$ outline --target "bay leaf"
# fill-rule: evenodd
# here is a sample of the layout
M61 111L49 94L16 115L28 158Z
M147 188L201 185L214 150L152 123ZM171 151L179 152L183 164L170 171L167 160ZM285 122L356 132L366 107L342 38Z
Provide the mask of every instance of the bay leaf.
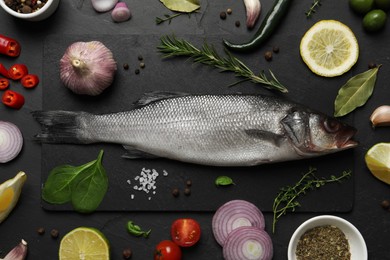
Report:
M368 70L353 77L348 80L345 85L341 87L335 100L335 109L334 116L339 117L343 116L351 112L357 108L364 105L372 94L376 81L378 71L380 67L381 66Z
M167 8L173 11L183 12L188 13L190 13L200 8L200 4L198 0L160 0Z

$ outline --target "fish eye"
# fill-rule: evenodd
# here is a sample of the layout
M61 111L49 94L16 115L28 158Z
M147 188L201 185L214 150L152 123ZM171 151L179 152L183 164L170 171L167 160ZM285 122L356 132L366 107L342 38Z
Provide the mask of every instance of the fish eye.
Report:
M337 132L340 128L340 124L337 120L330 118L328 118L324 120L324 127L327 132L332 133Z

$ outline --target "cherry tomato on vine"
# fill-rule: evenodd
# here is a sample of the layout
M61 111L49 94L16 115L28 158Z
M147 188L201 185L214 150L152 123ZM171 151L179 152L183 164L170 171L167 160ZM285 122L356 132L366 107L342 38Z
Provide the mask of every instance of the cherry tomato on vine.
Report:
M21 84L26 88L33 88L37 86L39 82L39 79L37 75L33 74L27 74L21 78Z
M28 74L28 70L26 66L27 65L21 64L14 64L9 68L8 73L9 77L14 80L18 80L20 79L24 76Z
M201 232L200 226L198 222L196 220L188 218L182 218L175 221L174 221L171 227L171 237L173 241L177 244L182 247L188 247L192 246L198 242L200 238Z
M181 260L182 254L181 250L179 246L173 242L169 240L162 240L156 247L154 253L154 260Z
M8 88L9 86L9 80L5 78L0 78L0 90L4 90Z

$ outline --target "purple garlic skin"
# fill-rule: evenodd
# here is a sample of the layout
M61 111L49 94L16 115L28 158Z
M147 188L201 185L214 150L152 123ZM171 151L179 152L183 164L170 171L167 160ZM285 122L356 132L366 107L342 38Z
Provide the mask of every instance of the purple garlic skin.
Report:
M60 61L60 78L64 85L76 94L81 94L95 96L100 94L112 84L117 69L117 65L112 53L104 44L98 41L91 41L89 42L76 42L70 45L67 49Z
M22 239L20 243L9 252L2 260L23 260L26 258L28 249L26 241Z
M246 17L247 15L246 25L248 29L252 29L255 25L260 15L261 9L261 5L260 0L244 0L244 2L246 9Z
M115 7L111 14L113 21L118 23L127 21L128 20L131 18L131 13L126 3L124 2L118 2Z
M91 0L92 5L95 10L95 11L100 12L106 12L112 10L116 4L117 4L118 0Z

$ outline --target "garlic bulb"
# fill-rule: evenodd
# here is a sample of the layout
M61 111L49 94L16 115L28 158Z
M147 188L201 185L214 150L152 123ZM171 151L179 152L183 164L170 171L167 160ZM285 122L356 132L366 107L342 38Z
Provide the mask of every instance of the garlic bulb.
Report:
M99 95L104 90L112 84L117 66L112 53L104 44L98 41L92 41L88 42L75 42L69 46L60 61L60 78L64 85L77 94L84 94L94 96Z
M20 243L9 252L2 260L23 260L26 258L28 249L27 247L27 243L26 241L22 239Z
M259 17L261 10L261 5L260 0L244 0L244 4L246 8L246 14L247 18L246 22L247 28L252 29L257 21Z
M374 111L371 116L370 119L372 123L373 127L380 126L390 126L390 106L386 105L383 105L374 110Z
M105 12L109 11L114 8L118 1L119 0L91 0L92 5L94 9L98 12Z

